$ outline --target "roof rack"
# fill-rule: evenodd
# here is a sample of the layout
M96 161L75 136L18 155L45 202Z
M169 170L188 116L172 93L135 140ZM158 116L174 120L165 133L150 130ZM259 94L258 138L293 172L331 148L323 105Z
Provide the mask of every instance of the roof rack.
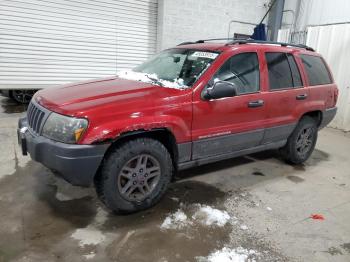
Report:
M214 41L225 40L227 41L238 40L240 39L228 38L213 38L211 39L204 39L191 42L192 41L186 42L184 42L177 45L178 46L191 44L206 43L204 42Z
M270 44L279 45L283 47L289 47L287 46L301 48L305 49L309 51L315 51L314 49L308 46L301 44L296 44L281 42L269 41L255 40L250 38L248 39L227 38L213 38L211 39L207 39L199 40L192 42L184 42L177 45L179 46L183 45L194 44L203 43L211 41L226 40L226 41L231 40L225 45L244 44L254 43L261 44Z
M283 47L289 47L287 46L301 48L305 49L309 51L315 51L314 49L308 46L301 44L296 44L280 42L271 41L253 40L254 39L240 40L236 39L227 43L226 45L243 44L255 43L260 44L270 44L279 45Z

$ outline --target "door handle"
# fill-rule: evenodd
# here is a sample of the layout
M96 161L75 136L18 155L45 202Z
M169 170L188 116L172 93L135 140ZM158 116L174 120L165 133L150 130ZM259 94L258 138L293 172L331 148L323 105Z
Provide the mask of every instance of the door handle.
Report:
M250 101L248 104L248 106L249 108L253 108L260 107L264 105L264 101L262 100L258 100L254 101Z
M307 99L308 95L306 94L299 94L301 95L297 95L296 98L298 100L303 100Z

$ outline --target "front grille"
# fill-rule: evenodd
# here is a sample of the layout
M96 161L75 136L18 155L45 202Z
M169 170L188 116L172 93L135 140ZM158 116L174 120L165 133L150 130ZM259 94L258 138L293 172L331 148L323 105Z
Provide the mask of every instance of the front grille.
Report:
M27 119L29 128L35 133L38 134L40 134L40 132L43 122L45 115L45 114L44 110L40 109L38 105L32 101L31 101L28 107L27 112Z

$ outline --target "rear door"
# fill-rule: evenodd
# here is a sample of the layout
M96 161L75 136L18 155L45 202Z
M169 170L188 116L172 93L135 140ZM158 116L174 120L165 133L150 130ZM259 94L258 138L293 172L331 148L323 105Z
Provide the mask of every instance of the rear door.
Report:
M295 128L298 120L300 108L303 108L307 102L309 97L309 92L307 88L304 88L303 80L296 60L292 52L277 52L272 49L271 51L268 50L264 52L264 58L267 65L267 70L265 71L269 93L268 97L266 98L267 114L266 127L264 137L262 143L265 144L286 140Z

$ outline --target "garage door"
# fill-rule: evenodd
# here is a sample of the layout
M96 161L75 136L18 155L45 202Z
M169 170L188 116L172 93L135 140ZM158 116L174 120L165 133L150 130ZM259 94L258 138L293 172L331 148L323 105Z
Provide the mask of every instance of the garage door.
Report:
M0 89L6 89L43 88L78 81L115 75L117 70L132 68L154 54L156 49L157 25L157 0L8 0L0 0Z

